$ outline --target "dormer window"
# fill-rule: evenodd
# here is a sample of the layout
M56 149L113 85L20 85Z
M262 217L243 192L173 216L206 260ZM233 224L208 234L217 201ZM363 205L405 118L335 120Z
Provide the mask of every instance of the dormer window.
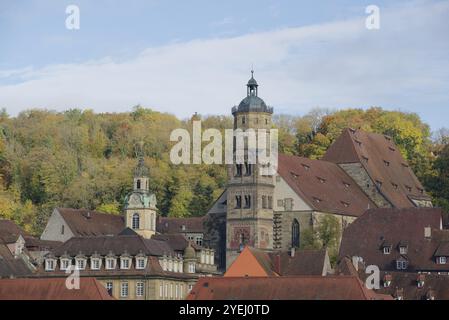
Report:
M362 156L362 159L366 162L368 162L369 158L365 156Z
M405 185L407 186L405 186L408 192L412 192L412 187Z
M391 246L384 246L383 249L383 254L384 254L386 255L391 253Z
M447 262L447 257L443 256L439 257L438 258L438 264L446 264Z
M378 188L381 188L382 186L382 182L378 180L376 180L376 184Z
M398 190L398 185L396 183L392 183L393 188L397 190Z
M85 270L86 266L86 258L82 257L78 257L80 258L75 258L75 260L76 266L78 270Z
M310 169L310 166L306 165L307 164L302 164L303 167L306 171Z
M422 194L424 194L424 190L422 188L418 188L418 191Z
M406 255L408 251L408 247L406 246L400 246L399 249L401 255Z
M349 188L350 186L350 184L345 182L343 182L343 183L345 187L345 188Z
M186 230L186 226L184 225L181 226L182 231L185 231Z
M45 270L48 271L54 271L56 267L56 260L52 258L49 258L45 260Z
M342 205L347 208L347 206L348 208L350 204L346 202L342 201L341 200Z
M417 280L417 287L419 288L423 288L425 283L425 275L423 274L419 274Z
M324 178L317 177L317 179L318 179L320 183L324 184L326 181Z
M120 268L125 270L130 269L131 263L131 259L128 257L121 257L120 260Z
M384 276L384 279L383 284L385 288L390 287L392 280L392 276L389 274L388 274Z
M91 270L100 270L101 266L101 259L98 257L94 257L96 258L91 258Z
M71 265L71 259L67 258L61 258L60 261L60 270L63 271L68 270Z
M358 144L356 145L361 146L362 144L362 142L358 140L353 140Z
M105 261L106 261L106 269L108 270L112 270L116 268L116 259L111 257L107 257Z
M316 203L320 203L322 200L316 197L314 197L314 199Z
M390 166L390 162L385 160L384 161L385 166L388 166L386 167Z

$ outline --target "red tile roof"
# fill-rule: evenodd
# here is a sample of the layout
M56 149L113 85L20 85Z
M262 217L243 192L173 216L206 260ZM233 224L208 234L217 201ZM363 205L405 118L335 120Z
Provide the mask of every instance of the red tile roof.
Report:
M252 273L250 272L256 269L256 266L252 263L257 263L267 276L288 276L311 275L322 275L325 266L326 258L326 250L296 250L293 258L289 252L267 252L247 246L242 252L234 261L228 269L225 275L233 277L238 276L242 277ZM253 258L248 257L247 254L251 254ZM242 258L243 264L238 260ZM261 272L258 276L262 276Z
M300 300L369 300L381 298L373 292L366 289L358 278L353 276L297 276L295 277L250 277L200 278L187 298L189 300Z
M330 146L322 160L330 161L338 164L353 163L361 163L371 178L374 183L381 182L380 191L392 205L399 208L408 207L413 207L414 205L410 199L425 200L431 200L429 196L425 194L423 187L407 163L402 156L399 149L390 137L379 134L366 132L361 130L345 129L339 138Z
M440 250L445 252L446 243L449 239L449 230L440 230L442 210L434 208L411 208L401 209L383 208L369 210L346 228L343 234L340 250L340 258L357 256L363 258L365 265L377 265L382 270L396 270L396 259L404 259L408 261L408 271L418 270L449 271L449 265L440 265L435 263L435 254L438 248L443 245ZM431 238L425 238L424 228L431 227ZM407 254L401 254L399 245L407 245ZM383 246L391 246L390 254L383 254Z
M0 300L113 300L104 287L94 278L81 278L79 290L72 289L72 290L67 289L65 282L67 278L40 279L8 279L0 280Z
M291 188L312 208L317 211L333 213L359 217L366 209L376 207L375 205L360 188L354 180L346 174L346 172L334 163L320 160L313 160L301 157L279 154L278 167L278 172Z
M83 209L59 208L56 209L64 219L75 236L90 236L113 235L117 234L125 228L125 222L123 216L104 213Z

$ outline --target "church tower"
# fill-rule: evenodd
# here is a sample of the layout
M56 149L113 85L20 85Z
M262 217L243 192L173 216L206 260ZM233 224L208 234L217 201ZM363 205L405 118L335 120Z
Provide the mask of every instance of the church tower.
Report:
M234 164L228 166L227 204L226 233L226 268L231 264L245 245L268 251L273 250L273 202L274 184L272 175L262 175L260 163L248 164L248 146L245 142L245 163L237 164L234 156ZM255 130L262 129L267 129L267 142L269 142L269 131L271 127L273 109L267 106L263 100L258 96L258 84L253 75L253 70L252 75L247 84L247 95L240 104L231 110L234 117L234 130L239 129L246 130L251 128ZM236 142L234 138L234 155L236 148Z
M156 218L157 212L155 195L149 191L149 169L145 166L143 156L140 156L138 164L134 171L134 178L133 191L125 197L125 212L126 226L134 230L135 232L148 239L154 235L156 231Z

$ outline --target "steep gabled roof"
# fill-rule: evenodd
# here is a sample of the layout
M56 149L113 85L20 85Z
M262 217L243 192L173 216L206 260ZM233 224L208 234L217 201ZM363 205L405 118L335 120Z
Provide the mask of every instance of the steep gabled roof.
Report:
M20 235L25 238L26 237L30 237L30 235L14 223L13 221L9 220L0 219L0 242L7 243L11 243L16 242Z
M401 154L399 149L390 137L384 135L373 133L369 133L361 130L345 129L340 136L329 148L323 158L324 160L339 164L356 163L360 163L365 169L373 182L377 184L382 195L394 206L399 208L408 207L413 207L414 205L411 199L431 201L431 199L425 192L423 187Z
M83 209L59 208L55 208L61 215L69 227L76 237L91 236L114 235L122 231L125 227L124 218L121 216L104 213Z
M295 192L312 208L317 211L353 216L357 217L369 208L377 207L360 188L354 180L346 174L346 172L334 163L320 160L313 160L301 157L279 154L278 167L278 173Z
M187 298L189 300L293 300L365 300L382 299L371 290L367 290L358 278L353 276L297 276L295 277L238 277L216 278L215 277L201 278L194 287Z
M436 264L435 254L440 246L449 240L449 230L440 230L442 210L434 208L408 208L402 209L381 208L369 210L346 228L343 234L340 250L340 258L357 256L362 257L365 265L376 265L382 270L396 270L396 260L401 259L408 261L408 271L449 271L449 266ZM400 245L406 243L407 248L407 254L401 254ZM384 254L383 249L385 245L391 246L390 254ZM431 228L431 237L425 238L425 228Z
M32 273L32 271L21 257L15 258L12 254L9 248L4 244L0 244L0 278L8 278L12 276L17 277L28 275Z
M66 286L66 277L60 278L28 279L8 279L0 280L0 300L114 300L108 293L104 286L95 279L93 278L80 278L80 287L76 290L69 290Z

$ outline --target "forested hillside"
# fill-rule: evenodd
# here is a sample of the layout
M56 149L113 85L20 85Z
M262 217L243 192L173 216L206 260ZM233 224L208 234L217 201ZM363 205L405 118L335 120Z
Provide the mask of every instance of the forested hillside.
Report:
M91 111L71 110L64 112L33 110L20 113L17 117L9 117L6 112L0 112L0 218L14 219L28 231L39 234L55 206L95 209L116 214L120 213L125 195L132 188L132 173L136 162L138 143L143 140L146 164L150 169L151 189L156 193L161 214L171 216L189 216L202 215L222 191L226 183L225 167L217 165L198 165L180 166L172 165L169 160L170 143L169 137L172 130L178 128L191 129L190 120L181 120L171 115L136 106L132 112L124 113L96 114ZM333 112L317 109L302 117L279 115L274 117L275 126L280 130L280 151L315 158L320 158L345 126L391 135L428 190L435 198L437 204L449 208L449 135L447 130L441 130L432 137L428 126L421 121L417 115L385 111L379 108L372 108L368 110L348 110ZM231 116L202 116L203 128L233 128Z

